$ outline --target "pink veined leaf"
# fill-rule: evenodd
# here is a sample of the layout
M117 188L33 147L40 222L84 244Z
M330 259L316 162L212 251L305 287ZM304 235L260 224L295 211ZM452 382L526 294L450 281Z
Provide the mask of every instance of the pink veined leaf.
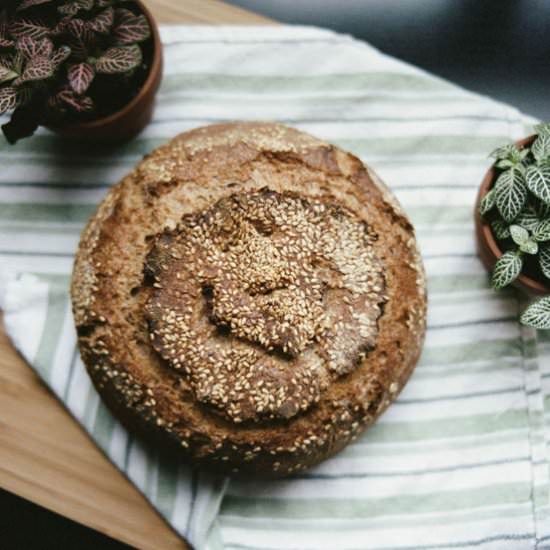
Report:
M36 41L32 38L28 36L24 36L17 41L17 50L27 59L32 58L34 54L36 46Z
M98 14L95 18L90 20L88 23L89 28L96 32L104 34L109 32L114 22L114 9L110 6Z
M115 27L129 23L131 23L138 15L126 8L119 7L114 10L114 21Z
M27 60L38 56L50 57L53 52L53 43L48 38L44 38L36 40L28 36L24 36L18 40L16 44L17 49Z
M19 18L13 20L9 25L9 31L15 38L19 38L26 36L36 39L40 39L48 35L48 28L42 23L40 21L28 19Z
M82 39L85 32L86 28L85 22L81 19L71 19L67 24L67 30L70 35L75 38Z
M118 25L122 24L133 19L133 18L137 16L130 10L126 8L119 8L115 9L115 24Z
M28 62L21 76L21 81L24 82L47 79L53 75L54 68L50 58L44 56L40 56L32 59Z
M43 38L37 42L37 46L36 55L42 55L48 57L52 55L54 47L52 41L47 38Z
M138 16L132 16L132 18L125 18L125 20L116 26L114 30L114 39L116 44L130 44L140 42L147 39L150 35L150 28L147 19L143 14Z
M12 87L2 87L0 90L0 114L13 110L17 106L18 102L18 97L17 90Z
M58 12L64 15L68 15L71 16L76 15L79 9L76 3L74 2L70 2L57 7L58 11Z
M72 52L77 58L85 59L88 55L88 49L92 47L94 42L94 33L89 29L84 21L80 19L72 19L68 23L66 28L71 38L70 44Z
M65 32L67 28L68 24L72 19L72 17L70 16L65 16L51 29L50 34L53 36L57 36Z
M94 4L94 0L72 0L74 1L67 2L58 7L58 12L64 15L68 15L73 16L77 14L81 10L85 10L87 11L93 8Z
M14 42L13 41L13 40L6 38L0 35L0 47L2 47L6 48L12 46Z
M5 55L1 55L0 58L0 67L12 69L14 64L14 59L12 55L7 54Z
M54 52L51 58L52 63L55 69L69 57L71 53L71 48L65 45L62 45Z
M72 65L68 68L68 79L71 87L74 92L80 95L84 94L90 85L95 75L94 67L88 63L84 62Z
M23 0L16 9L17 12L22 11L30 7L31 7L42 4L51 2L53 0Z
M140 48L136 45L110 48L96 61L96 71L100 73L109 74L123 73L135 68L142 62L142 56Z
M93 109L94 107L93 100L88 96L83 96L77 95L74 91L65 88L56 94L55 99L60 102L70 107L77 112L85 112Z

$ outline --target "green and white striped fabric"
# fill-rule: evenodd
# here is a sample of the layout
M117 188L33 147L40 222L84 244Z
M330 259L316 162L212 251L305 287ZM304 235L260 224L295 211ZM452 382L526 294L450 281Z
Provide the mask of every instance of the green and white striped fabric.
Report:
M317 28L281 27L166 27L162 32L166 57L166 71L154 120L141 136L115 151L87 150L43 132L13 147L0 142L0 254L3 282L0 293L7 329L17 347L109 457L132 480L173 527L202 550L391 550L470 548L523 550L550 548L549 469L550 424L550 338L521 327L517 321L520 304L514 291L493 292L475 252L472 212L477 187L489 163L487 155L496 145L529 134L532 121L508 106L471 93L386 56L360 41ZM161 461L154 452L135 441L109 414L92 388L77 354L67 291L72 259L82 226L109 187L151 149L181 131L209 123L236 119L271 119L290 124L354 152L375 168L397 195L416 226L428 276L430 302L427 341L419 366L398 400L367 433L342 453L311 471L281 481L229 481L193 472L186 466Z

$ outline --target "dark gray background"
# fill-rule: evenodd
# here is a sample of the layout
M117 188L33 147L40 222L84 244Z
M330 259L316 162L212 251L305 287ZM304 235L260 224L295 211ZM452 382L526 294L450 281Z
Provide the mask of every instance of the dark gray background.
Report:
M513 104L524 112L550 121L550 0L226 0L230 3L258 12L282 22L322 26L353 35L367 41L384 52L419 66L470 89Z

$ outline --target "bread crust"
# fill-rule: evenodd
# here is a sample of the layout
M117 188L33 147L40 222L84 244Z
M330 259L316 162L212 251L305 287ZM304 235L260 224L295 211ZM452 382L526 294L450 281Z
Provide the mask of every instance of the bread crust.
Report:
M160 449L174 449L183 460L222 472L270 475L283 475L306 469L339 451L374 421L396 397L414 369L422 347L425 331L427 298L424 271L411 224L388 189L357 157L296 130L275 123L232 123L203 127L180 135L154 151L109 192L83 232L74 266L71 290L74 315L82 358L93 382L108 406L125 425L145 437ZM199 401L185 375L170 367L152 345L146 306L154 287L143 279L145 262L160 234L176 230L183 217L200 213L236 193L254 193L266 188L275 193L290 193L311 201L340 206L367 223L376 236L371 246L384 268L385 297L375 342L352 371L331 380L315 403L289 418L268 418L238 424Z

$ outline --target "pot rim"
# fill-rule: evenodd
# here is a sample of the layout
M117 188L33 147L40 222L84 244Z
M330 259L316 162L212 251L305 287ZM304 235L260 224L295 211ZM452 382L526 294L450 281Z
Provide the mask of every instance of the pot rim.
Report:
M157 74L161 68L161 48L162 48L158 26L147 6L140 0L133 0L138 6L147 19L151 29L151 37L153 41L153 53L151 66L147 77L140 88L138 93L122 108L106 116L88 121L51 126L51 128L62 128L65 130L77 129L84 130L88 129L91 130L109 124L124 116L135 107L136 104L141 101L143 97L154 83Z
M496 162L491 165L486 173L482 181L478 195L478 199L476 202L476 220L479 224L479 228L488 247L497 260L503 255L493 234L490 224L485 221L479 212L479 205L484 196L486 195L494 181L496 173ZM522 273L517 279L519 283L538 294L550 294L550 281L547 286L536 279ZM538 135L534 134L515 142L518 147L522 148L532 143Z

